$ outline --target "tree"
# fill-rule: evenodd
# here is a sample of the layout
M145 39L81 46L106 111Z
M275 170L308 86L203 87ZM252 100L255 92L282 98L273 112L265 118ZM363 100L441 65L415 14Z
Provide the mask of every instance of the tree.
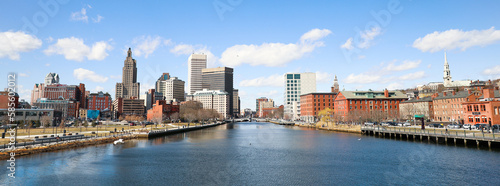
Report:
M41 118L41 122L44 127L43 133L45 133L45 129L50 126L50 124L51 120L49 116L42 116Z
M318 112L317 117L321 119L319 120L328 124L326 125L328 125L332 118L333 114L333 109L327 108L324 109Z
M180 118L179 113L180 112L175 112L177 113L173 113L170 117L172 121L176 121Z

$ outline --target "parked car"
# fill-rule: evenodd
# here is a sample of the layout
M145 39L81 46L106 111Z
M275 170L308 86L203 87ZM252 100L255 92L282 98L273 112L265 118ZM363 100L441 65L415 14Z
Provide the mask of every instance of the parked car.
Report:
M463 127L463 129L470 129L471 127L471 125L469 124L464 124Z
M136 126L136 123L132 122L130 122L129 125L132 126Z
M397 123L395 122L388 122L390 126L397 126Z
M479 124L480 126L479 130L481 130L481 128L484 130L489 130L490 128L491 127L487 124Z
M365 122L365 124L364 122L365 126L373 126L375 124L372 122Z
M428 127L435 128L443 128L443 125L435 123L433 124L429 124Z
M381 125L384 126L389 126L389 123L387 122L382 122Z
M412 125L408 122L406 122L402 125L406 127L408 127Z
M500 132L500 125L498 124L496 124L492 126L493 133L494 132Z

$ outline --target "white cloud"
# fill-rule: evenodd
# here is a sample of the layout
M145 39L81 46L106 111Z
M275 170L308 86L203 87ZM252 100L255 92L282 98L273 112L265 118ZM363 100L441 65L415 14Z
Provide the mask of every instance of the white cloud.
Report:
M342 46L341 44L341 48L343 48L349 50L353 49L354 45L353 47L353 38L349 38Z
M330 73L317 71L316 74L316 79L318 83L328 83L332 80L333 74Z
M393 62L387 65L383 70L390 71L403 71L412 69L416 68L420 65L421 61L421 60L412 61L406 60L401 64L399 65L395 65L395 62Z
M92 18L92 19L94 23L99 23L103 18L104 20L104 17L100 15L96 15L98 16L96 18Z
M44 52L48 56L55 54L64 55L66 60L83 61L85 57L89 60L103 60L108 56L107 51L114 49L111 45L104 41L100 41L93 44L91 48L89 46L85 45L83 39L72 37L70 38L66 38L58 39L56 43L48 47Z
M260 92L256 95L263 97L272 97L277 95L278 93L278 91L276 90L270 90L272 91L264 92Z
M412 80L424 78L426 75L424 71L420 71L412 73L411 73L404 75L398 78L401 80Z
M195 45L181 44L177 44L179 45L175 45L174 48L171 49L170 52L175 54L178 55L189 55L193 53L198 53L198 54L202 53L207 55L207 66L208 68L215 67L217 63L218 57L217 57L209 50L207 46L203 45Z
M432 66L431 64L430 64L426 67L430 69Z
M282 87L284 83L283 76L284 75L272 75L268 77L261 77L253 79L247 80L242 80L239 84L239 86L244 87L261 87L265 86Z
M25 73L19 73L19 76L22 77L29 77L29 75Z
M144 56L146 59L151 54L163 43L168 40L164 41L162 37L156 36L155 37L149 36L141 36L133 39L132 44L134 45L133 50L134 55L140 56Z
M71 13L71 17L70 19L74 21L79 21L88 22L88 16L86 14L86 8L82 8L79 12L73 12Z
M294 60L300 59L305 54L312 52L315 48L324 46L324 42L319 40L330 34L332 31L325 29L314 29L302 35L299 42L286 44L282 43L264 43L260 45L235 45L226 49L221 55L220 62L224 65L233 67L241 65L245 63L254 66L260 65L269 66L282 66Z
M0 32L0 58L8 57L12 60L20 60L20 54L18 53L24 52L28 52L40 48L43 42L35 36L27 34L21 31L14 32L10 31L5 32Z
M489 29L483 30L478 30L464 31L456 29L452 29L442 32L438 32L436 31L421 38L416 39L413 44L413 47L418 49L424 52L435 52L443 50L451 50L459 48L463 51L470 47L477 46L485 46L497 42L500 38L500 30L495 30L493 26Z
M482 73L485 75L496 75L500 74L500 65L498 65L492 68L485 69Z
M120 79L123 77L120 75L115 75L117 76L113 75L110 75L110 78L113 79Z
M96 86L94 90L94 92L104 91L104 87L98 86Z
M351 74L344 80L345 83L350 84L366 84L378 82L380 79L381 81L381 76L379 75L374 75L362 73L357 75Z
M17 93L19 94L20 98L20 99L24 99L26 101L30 101L31 99L31 89L25 89L23 85L18 85L17 88Z
M92 71L86 69L80 68L74 70L73 75L76 79L81 80L89 80L95 82L100 82L102 83L107 81L109 77L105 77L101 75L99 75Z
M367 57L364 55L360 55L359 54L358 59L365 59Z
M47 67L51 65L48 63L46 63L45 66L47 66Z
M397 82L389 84L386 88L389 90L403 89L403 84Z
M363 42L359 43L358 46L360 48L364 48L364 49L368 48L372 45L371 41L377 36L381 33L381 28L379 27L374 27L370 30L365 30L365 31L361 33L361 38L363 38Z

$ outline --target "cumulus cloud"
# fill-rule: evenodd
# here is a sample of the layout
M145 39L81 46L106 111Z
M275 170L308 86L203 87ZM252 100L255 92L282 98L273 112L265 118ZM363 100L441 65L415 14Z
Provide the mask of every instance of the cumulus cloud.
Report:
M403 84L397 82L389 84L386 88L389 90L403 89Z
M485 69L482 73L485 75L499 75L500 73L500 65L496 65L498 66L495 66L491 68Z
M332 81L333 74L330 73L317 71L316 74L316 79L318 83L328 83Z
M246 80L242 80L239 84L239 86L244 87L260 87L267 86L278 87L282 87L284 83L283 75L270 75L272 76L264 77L259 77L254 79Z
M381 33L381 28L379 27L373 27L369 30L366 30L362 31L359 33L361 38L360 41L355 43L355 42L353 39L353 37L348 38L346 42L340 46L342 48L347 50L351 50L355 48L354 47L365 49L371 47L373 44L372 40L374 40L376 36L380 35Z
M77 12L72 12L71 14L71 18L69 18L73 21L79 21L88 22L88 18L86 10L86 8L82 8L81 10Z
M196 45L182 44L178 44L173 47L170 51L170 52L175 54L178 55L189 55L193 53L197 53L198 54L202 53L206 55L207 55L207 68L216 67L217 62L218 58L209 50L207 46L203 45Z
M421 61L421 60L412 61L406 60L401 64L399 65L395 65L395 62L393 62L389 64L385 67L384 66L383 70L388 71L403 71L412 69L416 68L420 65Z
M25 73L19 73L19 76L22 77L29 77L29 75Z
M139 56L143 56L146 58L156 50L159 46L166 41L170 41L169 40L165 40L161 37L157 36L140 36L133 39L132 44L134 45L133 50L134 55Z
M345 83L350 84L367 84L374 83L380 81L381 77L382 76L378 75L369 74L362 73L357 75L353 74L350 74L344 81Z
M269 66L282 66L294 60L300 59L306 54L312 52L315 48L324 46L324 42L319 40L332 33L327 29L314 29L302 35L297 43L264 43L260 45L235 45L226 49L221 55L220 62L224 65L234 67L244 64L248 64L254 66L260 65Z
M104 20L104 17L100 15L96 15L98 16L96 18L92 18L92 19L94 23L99 23L103 18Z
M95 72L86 69L80 68L74 70L73 75L76 79L81 80L90 80L90 81L103 83L107 81L108 79L109 78L95 73Z
M412 73L411 73L404 75L401 76L400 75L399 80L412 80L424 78L426 75L424 71L420 71Z
M353 38L349 38L342 46L341 44L341 48L343 48L349 50L353 49L354 45L353 47Z
M256 95L263 97L272 97L278 95L278 91L276 90L270 90L272 91L264 92L260 92Z
M7 57L12 60L20 60L20 52L28 52L40 48L43 42L35 36L27 34L21 31L14 32L10 31L5 32L0 32L0 58Z
M89 60L101 60L105 59L108 55L107 51L114 49L111 45L104 41L100 41L93 44L92 47L85 45L83 39L72 37L70 38L66 38L58 39L56 43L48 47L44 52L48 56L55 54L64 55L65 59L70 60L79 61L83 61L85 57Z
M94 90L94 92L104 91L104 87L98 86L96 86Z
M413 47L418 49L424 52L435 52L443 50L451 50L459 48L464 51L468 48L476 46L484 46L492 44L500 40L500 31L494 29L494 26L489 29L483 30L478 30L464 31L457 29L452 29L442 32L438 32L436 31L421 38L416 39L413 44Z

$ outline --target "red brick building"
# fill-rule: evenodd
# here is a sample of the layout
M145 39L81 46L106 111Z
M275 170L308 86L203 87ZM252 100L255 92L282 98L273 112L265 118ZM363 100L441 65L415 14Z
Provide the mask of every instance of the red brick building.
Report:
M500 124L500 94L498 90L488 89L483 89L483 95L476 100L472 101L467 101L462 103L464 123L467 124L472 124L472 125L481 123L482 124L489 124L489 121L491 121L491 124Z
M446 122L451 122L464 123L464 111L462 103L472 101L476 101L482 94L480 91L470 90L467 91L461 91L457 92L453 91L449 92L436 93L431 97L433 97L434 115L433 121Z
M7 91L0 91L0 109L8 109L9 107L9 92ZM19 95L16 93L14 93L14 107L17 108L19 104L18 99L19 101Z
M179 112L180 107L180 103L178 102L172 102L168 103L164 100L157 100L153 105L151 109L147 111L147 120L150 121L162 121L168 118L173 114Z
M67 100L74 100L78 102L79 102L80 109L81 108L85 108L86 104L85 105L86 100L85 91L85 85L81 83L77 86L78 85L68 85L60 84L46 85L42 88L44 88L43 94L43 98L46 98L50 100L58 100L62 99Z
M265 102L269 101L269 99L264 97L262 97L257 99L256 100L256 111L257 117L261 117L262 116L258 116L260 109L261 102Z
M99 92L97 93L92 93L87 97L87 101L88 107L87 109L92 110L97 110L102 111L106 109L112 110L112 99L110 94L108 93Z
M301 109L300 107L301 116L301 120L308 122L314 122L316 121L316 117L318 112L327 108L334 110L334 101L337 95L338 94L333 92L329 92L327 93L313 93L305 94L300 96L300 101ZM332 90L333 91L333 87Z
M394 119L399 117L399 103L403 101L407 100L407 96L399 91L370 91L340 91L335 99L334 104L335 119L338 121L348 122L349 121L353 122L370 121L380 121L388 119Z

